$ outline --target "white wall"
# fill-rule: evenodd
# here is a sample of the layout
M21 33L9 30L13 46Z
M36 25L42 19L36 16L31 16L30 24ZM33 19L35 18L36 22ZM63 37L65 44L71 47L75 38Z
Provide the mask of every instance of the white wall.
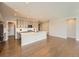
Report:
M77 18L76 25L76 39L79 40L79 20Z
M63 38L67 38L67 29L66 20L62 19L58 20L53 19L55 20L50 20L49 23L49 35L59 37Z
M76 38L76 18L71 18L67 20L67 37L70 38Z
M75 22L76 24L74 25L74 23L72 23L71 25L68 24L68 22L66 21L67 19L64 20L64 19L56 20L54 19L54 20L50 20L50 22L49 22L49 35L53 36L60 37L60 38L67 38L67 37L70 37L70 38L76 38L76 40L79 40L79 20L78 19L76 19L76 22ZM74 27L72 27L73 25ZM75 27L75 26L77 26ZM69 32L69 31L71 31ZM71 26L71 27L70 26ZM69 30L68 29L69 29ZM76 35L76 36L75 36Z

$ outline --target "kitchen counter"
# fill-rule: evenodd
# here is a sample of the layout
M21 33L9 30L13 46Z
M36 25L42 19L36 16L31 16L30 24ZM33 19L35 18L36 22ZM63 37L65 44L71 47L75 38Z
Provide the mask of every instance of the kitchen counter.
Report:
M21 46L22 46L33 43L34 42L39 41L45 39L47 39L47 32L45 31L41 31L37 32L22 32L21 35Z

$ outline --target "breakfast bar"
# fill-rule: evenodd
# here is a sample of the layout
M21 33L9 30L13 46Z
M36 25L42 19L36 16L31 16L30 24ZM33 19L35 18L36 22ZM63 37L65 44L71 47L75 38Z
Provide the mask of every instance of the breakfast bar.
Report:
M47 32L45 31L40 31L38 32L24 32L20 33L21 35L21 46L27 45L41 40L46 39L47 39Z

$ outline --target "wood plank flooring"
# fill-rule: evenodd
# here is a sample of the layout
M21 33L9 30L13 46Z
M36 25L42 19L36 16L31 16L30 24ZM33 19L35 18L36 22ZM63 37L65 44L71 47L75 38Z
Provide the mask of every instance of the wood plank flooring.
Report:
M70 38L66 39L60 38L48 36L48 39L45 39L31 44L23 46L21 46L21 40L17 40L12 37L9 38L8 41L4 42L1 42L0 45L0 56L3 57L7 56L10 57L74 57L79 56L79 42L77 41L75 40L77 39L68 39Z

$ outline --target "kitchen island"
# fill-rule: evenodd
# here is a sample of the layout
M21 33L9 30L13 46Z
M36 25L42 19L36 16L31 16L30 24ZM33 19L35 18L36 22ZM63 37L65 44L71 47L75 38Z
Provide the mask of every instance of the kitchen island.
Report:
M23 32L19 33L21 34L21 46L27 45L41 40L46 39L47 39L47 32L45 31L40 31L38 32Z

